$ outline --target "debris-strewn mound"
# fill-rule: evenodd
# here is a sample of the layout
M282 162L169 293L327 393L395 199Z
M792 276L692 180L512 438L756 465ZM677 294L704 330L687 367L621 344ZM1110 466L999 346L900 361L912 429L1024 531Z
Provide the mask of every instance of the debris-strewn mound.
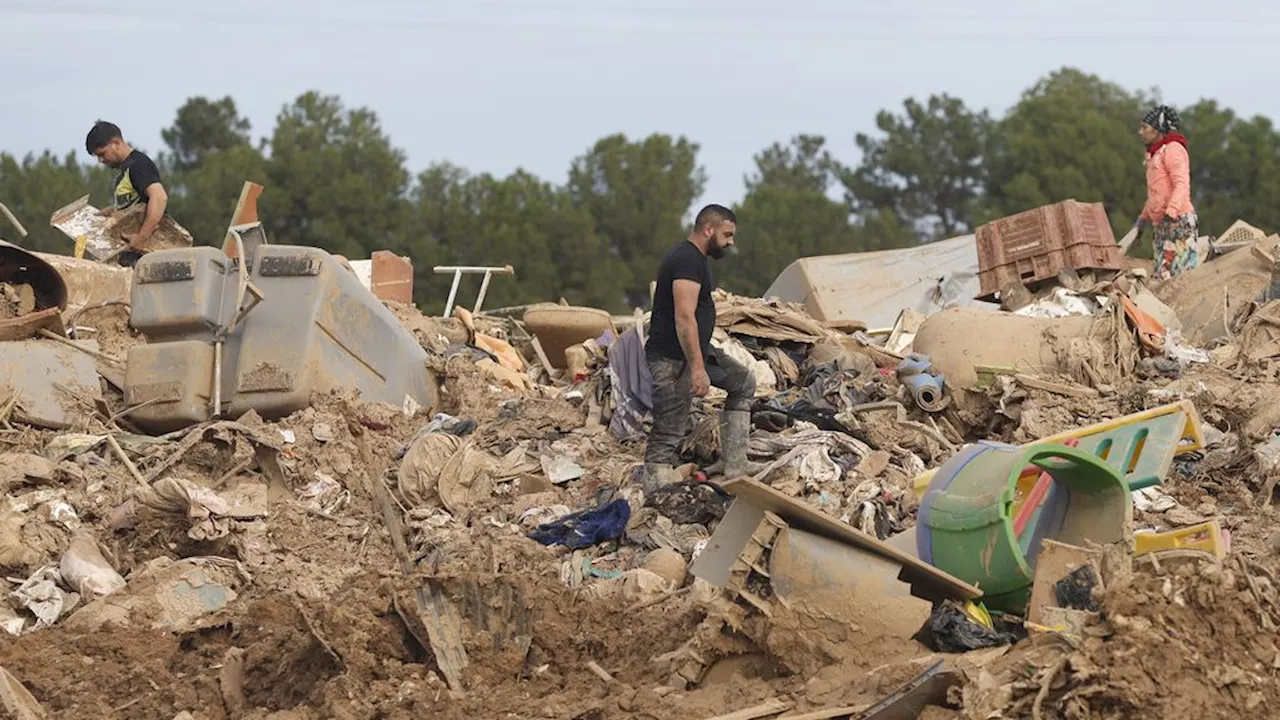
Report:
M1102 621L1088 628L1084 637L1043 636L1010 652L973 680L964 690L965 718L1018 717L1117 718L1141 720L1176 717L1216 718L1265 717L1280 699L1280 681L1274 676L1280 653L1273 634L1280 611L1273 570L1238 555L1226 564L1190 555L1140 563L1135 569L1122 559L1105 575L1101 592Z
M1136 273L1113 278L1062 272L1059 286L1027 289L1015 312L904 313L887 337L856 322L822 323L794 304L717 294L720 315L712 345L750 370L756 385L746 454L752 478L722 478L721 389L694 400L678 468L642 465L653 390L645 359L646 321L588 313L598 321L557 333L552 353L509 313L432 319L403 304L390 308L422 347L440 388L436 408L362 402L353 389L317 393L305 409L270 422L252 411L157 435L139 432L121 389L124 359L138 342L124 300L93 297L65 310L67 338L27 333L21 342L60 348L98 388L45 378L68 422L54 430L31 420L38 393L0 388L0 571L0 706L19 717L304 720L327 718L559 718L570 719L856 717L1119 719L1269 717L1280 700L1280 582L1272 496L1280 477L1274 304L1234 301L1231 316L1160 305ZM1041 464L982 465L977 453L1034 453L1049 438L1059 455ZM10 287L0 300L0 326L32 314L22 293ZM1221 324L1210 345L1190 347L1197 322ZM1062 526L1082 517L1075 502L1097 503L1069 545ZM969 486L956 480L968 463L991 470ZM1256 273L1243 254L1218 261Z

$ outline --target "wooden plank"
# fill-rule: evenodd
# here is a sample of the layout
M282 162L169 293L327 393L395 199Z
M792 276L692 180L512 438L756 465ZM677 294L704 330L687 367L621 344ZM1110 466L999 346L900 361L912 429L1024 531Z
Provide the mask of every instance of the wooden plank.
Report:
M1027 620L1038 625L1049 625L1044 610L1057 605L1055 589L1056 583L1068 574L1083 565L1098 562L1102 556L1100 552L1047 539L1042 541L1042 548L1037 558L1034 579Z
M688 571L693 575L720 588L728 583L730 569L765 516L764 511L747 501L741 502L734 501L711 536L707 544L694 560Z
M1015 374L1015 380L1026 387L1045 391L1065 396L1090 399L1100 397L1100 392L1093 388L1079 385L1056 382L1024 374Z
M1118 242L1121 255L1125 255L1136 240L1140 230L1135 226L1128 231Z
M794 706L790 703L776 698L765 703L726 714L715 716L706 720L755 720L784 712Z
M793 714L789 713L778 717L777 720L831 720L835 718L842 718L859 714L869 707L869 705L850 706L833 707L805 713L801 714Z
M531 344L540 363L547 374L549 382L555 382L555 370L544 350L536 334L531 335Z
M438 666L451 690L458 692L464 692L463 671L469 663L461 635L461 618L456 608L437 581L428 579L415 585L413 592L416 607L411 616L412 620L421 625L427 635L427 647L431 650ZM389 533L393 551L405 577L411 577L415 567L407 548L399 512L382 478L381 465L375 463L362 430L356 437L366 469L365 480L376 500Z
M728 492L763 510L774 513L785 520L791 526L858 547L899 563L903 568L900 577L911 585L916 594L924 599L937 600L950 598L977 599L983 594L979 589L874 537L826 515L806 504L749 478L740 478L725 483L722 487Z

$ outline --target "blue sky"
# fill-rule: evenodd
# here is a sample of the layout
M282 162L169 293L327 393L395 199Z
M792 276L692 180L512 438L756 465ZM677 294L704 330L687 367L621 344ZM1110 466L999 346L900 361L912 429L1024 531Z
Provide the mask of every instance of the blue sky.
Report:
M341 96L349 106L371 106L415 172L437 159L501 175L521 166L552 181L563 181L569 162L604 134L682 133L701 144L701 160L711 178L702 202L738 200L754 152L800 132L825 134L837 156L854 161L853 134L871 129L878 109L899 106L903 98L945 91L999 114L1042 74L1069 64L1133 88L1158 87L1175 106L1211 96L1245 114L1280 115L1280 98L1272 91L1280 60L1272 45L1280 27L1280 6L1245 0L1209 3L1081 0L1075 3L987 0L874 3L857 0L685 0L364 0L353 4L324 0L220 0L215 4L185 0L0 0L0 66L6 69L0 100L0 149L13 153L79 148L89 126L98 116L119 123L134 143L151 152L161 149L160 132L189 95L233 96L258 133L268 133L281 106L309 88Z

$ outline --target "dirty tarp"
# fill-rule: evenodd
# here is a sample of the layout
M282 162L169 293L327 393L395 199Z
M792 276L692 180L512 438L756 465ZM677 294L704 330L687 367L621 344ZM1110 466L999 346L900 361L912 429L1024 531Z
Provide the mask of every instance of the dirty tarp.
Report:
M809 257L796 260L781 272L763 296L800 304L816 319L825 321L860 320L872 328L890 328L904 308L930 315L948 306L974 306L994 309L998 306L973 299L979 292L977 251L974 236L968 235L909 248L861 253Z
M790 341L810 344L815 343L834 333L807 315L802 307L778 301L766 301L733 295L717 290L715 296L717 316L716 325L731 334L747 336L781 342Z
M537 471L539 464L518 445L501 458L494 457L475 446L474 442L443 432L436 432L418 436L404 456L397 475L397 486L405 502L411 507L443 507L453 514L465 513L476 503L491 494L494 483L509 480L522 474Z

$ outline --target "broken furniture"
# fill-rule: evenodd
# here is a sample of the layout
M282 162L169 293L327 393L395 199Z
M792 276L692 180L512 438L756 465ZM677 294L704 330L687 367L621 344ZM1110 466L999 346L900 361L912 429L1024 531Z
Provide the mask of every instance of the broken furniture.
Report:
M613 328L612 317L608 312L599 309L546 303L531 306L524 312L523 321L527 329L539 342L551 367L555 369L566 369L569 364L564 350L588 340L596 338Z
M348 264L364 286L381 300L406 304L413 304L413 266L410 258L400 256L385 250L373 251L368 260L349 260Z
M858 253L805 257L794 260L773 281L762 297L800 304L813 319L827 322L860 321L870 328L890 328L904 308L928 316L949 306L960 305L994 309L999 306L972 299L979 294L978 259L972 234L905 248Z
M461 280L463 274L483 274L483 279L472 312L476 314L480 313L492 275L514 275L514 268L509 265L501 267L477 266L435 266L432 271L437 274L452 274L453 278L443 315L450 318Z
M131 294L131 324L147 337L148 343L130 348L125 380L126 402L140 407L130 416L139 426L155 432L170 431L226 414L239 415L253 409L265 418L278 418L307 407L313 394L341 388L356 389L364 401L430 409L436 404L437 383L426 366L426 353L395 316L331 255L318 248L262 244L253 252L235 245L240 235L229 232L228 251L205 247L150 252L138 262Z
M4 418L18 420L39 427L58 430L81 426L94 416L96 404L101 401L101 387L95 357L98 343L90 341L60 343L45 339L27 339L0 342L0 377L4 378L0 391L0 406L11 407L12 415Z
M992 608L1019 614L1025 611L1042 538L1078 545L1125 542L1132 520L1132 499L1121 472L1090 451L1054 444L1037 444L1026 448L985 441L964 447L939 468L921 502L915 534L919 559L983 589L983 603ZM1030 463L1051 475L1053 483L1040 509L1024 532L1031 535L1023 544L1014 529L1014 502L1023 468Z

